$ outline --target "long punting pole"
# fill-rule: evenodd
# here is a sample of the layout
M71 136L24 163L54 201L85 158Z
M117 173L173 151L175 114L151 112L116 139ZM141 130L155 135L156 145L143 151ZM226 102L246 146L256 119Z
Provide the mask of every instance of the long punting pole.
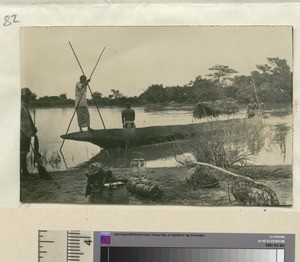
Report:
M76 106L70 121L67 129L66 134L68 134L70 127L76 112L79 104L83 95L83 91L79 99L79 101ZM81 70L84 76L84 72L80 62L69 40L68 42L75 57ZM89 79L92 77L97 66L103 53L105 49L105 47L104 47L99 57L93 70ZM95 104L99 115L100 117L105 130L106 130L106 128L102 117L99 109L95 101L94 102ZM65 139L63 139L62 146L61 144L60 150L61 152L65 141ZM91 93L92 94L91 88L90 87L88 83L88 86Z
M85 74L78 58L74 50L70 41L68 41L69 44L76 59L83 75L85 75ZM99 109L95 100L93 100L97 109L99 115L103 125L103 126L106 131L106 125L105 127L104 121L101 114ZM89 79L91 79L92 76L98 64L103 53L105 49L105 47L104 47L101 53L93 70ZM92 95L93 95L92 91L90 87L89 82L88 85L87 85L91 94Z

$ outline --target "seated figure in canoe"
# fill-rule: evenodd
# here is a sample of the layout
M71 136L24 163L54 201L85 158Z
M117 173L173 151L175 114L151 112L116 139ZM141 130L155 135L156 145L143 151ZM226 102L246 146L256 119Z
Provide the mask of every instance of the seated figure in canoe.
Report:
M124 129L128 129L129 128L133 129L136 128L135 123L135 111L132 109L130 104L127 104L126 109L125 108L122 112L122 124Z

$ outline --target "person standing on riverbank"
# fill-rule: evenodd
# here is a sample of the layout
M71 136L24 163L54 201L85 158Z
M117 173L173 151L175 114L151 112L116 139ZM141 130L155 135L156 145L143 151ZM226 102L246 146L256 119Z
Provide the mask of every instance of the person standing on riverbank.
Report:
M24 181L30 174L27 167L27 154L29 153L30 149L31 142L31 138L35 136L37 132L37 128L35 126L29 111L27 107L30 100L32 96L32 91L28 88L22 88L21 91L21 111L20 142L20 167L21 181Z
M83 132L83 128L87 128L89 132L93 130L90 127L90 118L86 96L86 88L88 84L90 81L90 79L87 80L86 76L82 75L81 77L80 75L80 80L77 84L76 82L75 91L75 108L77 112L77 116L78 124L80 132Z
M255 116L258 110L258 106L257 103L255 103L253 98L251 98L250 101L249 105L248 103L247 116L249 118L251 118Z
M130 127L131 128L136 128L134 121L135 121L135 111L132 109L130 104L127 104L126 109L125 108L122 112L122 124L125 129Z

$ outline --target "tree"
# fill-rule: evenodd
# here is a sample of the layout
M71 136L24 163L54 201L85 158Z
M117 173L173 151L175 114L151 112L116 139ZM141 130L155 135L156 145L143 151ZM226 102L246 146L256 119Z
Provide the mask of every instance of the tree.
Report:
M187 91L185 87L179 86L172 86L170 87L166 87L164 91L165 95L165 98L166 102L173 102L173 101L178 103L185 102L185 101L187 97Z
M166 98L165 94L165 90L162 84L155 84L150 86L149 86L147 90L141 94L139 98L147 102L155 103L166 102L165 99Z
M117 99L123 97L124 95L122 93L121 94L119 90L111 89L112 94L112 98L115 99Z
M31 96L31 100L32 102L36 101L37 95L34 93L32 93Z
M102 93L98 92L93 92L92 97L93 99L97 101L101 100L102 97Z
M237 70L232 69L227 66L223 65L216 65L208 69L213 72L207 75L213 82L217 84L218 87L224 87L230 85L232 81L231 75L239 72L235 71Z
M275 58L267 58L267 64L262 64L256 65L257 69L251 72L251 75L247 76L243 75L239 76L235 76L233 80L233 86L237 89L236 94L236 99L240 102L247 103L251 97L256 98L255 91L256 90L259 102L263 101L266 102L291 102L292 98L292 73L285 59Z
M223 90L214 82L209 79L203 78L199 74L193 82L192 86L193 90L193 102L206 101L212 101L216 100L221 99L223 94Z
M263 65L257 65L257 67L261 72L256 71L252 73L253 78L258 89L258 92L260 89L264 89L264 93L267 98L275 102L292 102L292 92L293 94L292 85L292 73L288 64L286 60L277 57L275 58L267 58L268 63ZM270 94L267 97L267 91Z
M61 94L59 97L60 100L67 100L67 95L65 94Z
M234 95L232 96L231 97L237 100L242 103L248 103L250 98L254 97L255 95L254 88L253 90L252 77L249 75L239 75L234 77L233 82L232 89L231 87L230 92L235 91ZM229 96L228 92L227 95Z

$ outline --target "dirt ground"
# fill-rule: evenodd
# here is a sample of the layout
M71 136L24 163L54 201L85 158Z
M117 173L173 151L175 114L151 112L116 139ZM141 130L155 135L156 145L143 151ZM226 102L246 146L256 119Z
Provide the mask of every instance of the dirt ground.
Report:
M153 201L130 194L129 197L129 204L165 205L216 206L241 205L228 191L229 177L219 172L214 173L215 177L219 180L219 187L213 188L191 188L186 181L186 177L187 171L192 167L169 167L167 168L147 168L145 174L145 178L154 185L158 185L164 192L163 197L157 201ZM82 166L66 171L61 171L50 173L54 177L53 181L47 181L32 177L21 183L21 202L26 203L42 203L89 204L88 197L85 197L85 191L87 183L87 179L85 175L86 167ZM271 166L257 167L253 166L250 168L245 168L244 173L258 182L260 182L269 187L275 192L278 198L280 205L287 206L292 205L292 166ZM130 168L109 168L115 177L130 179Z

